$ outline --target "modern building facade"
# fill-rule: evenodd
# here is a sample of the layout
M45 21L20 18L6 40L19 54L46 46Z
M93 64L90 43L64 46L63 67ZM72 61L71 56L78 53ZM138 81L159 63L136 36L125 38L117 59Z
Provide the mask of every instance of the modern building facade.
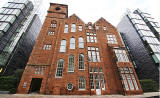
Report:
M10 0L1 8L0 15L0 75L12 75L16 69L24 69L27 62L32 49L36 39L41 27L42 26L39 18L34 12L34 8L33 3L27 0Z
M117 29L103 18L101 18L93 24L90 22L86 25L77 15L73 14L72 16L68 17L68 6L61 4L50 3L50 7L47 15L41 30L35 44L28 62L26 66L19 85L17 93L22 93L26 94L28 93L37 92L41 94L64 95L90 95L121 94L127 94L125 95L134 94L141 94L142 90L138 79L133 66L131 62L127 52L122 42L119 34L117 31Z
M138 9L133 12L133 13L129 11L127 13L122 19L118 25L118 27L117 25L118 30L122 36L124 42L127 48L132 60L136 70L139 79L151 79L159 83L159 77L160 65L159 67L160 59L160 41L159 43L160 28L158 25L158 23L153 20L155 19L151 17L150 14L142 12Z

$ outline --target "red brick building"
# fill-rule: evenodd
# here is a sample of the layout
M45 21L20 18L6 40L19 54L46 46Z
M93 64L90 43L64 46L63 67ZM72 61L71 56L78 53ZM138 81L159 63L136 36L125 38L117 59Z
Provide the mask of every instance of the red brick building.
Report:
M90 95L121 94L127 94L125 95L134 94L141 94L142 90L138 79L133 66L129 59L128 54L122 42L119 34L114 26L113 26L103 18L101 18L93 24L91 23L85 24L79 17L74 14L68 18L68 5L57 4L51 3L48 12L46 19L40 32L37 40L25 69L21 80L19 86L17 93L26 93L38 92L41 94L66 95Z

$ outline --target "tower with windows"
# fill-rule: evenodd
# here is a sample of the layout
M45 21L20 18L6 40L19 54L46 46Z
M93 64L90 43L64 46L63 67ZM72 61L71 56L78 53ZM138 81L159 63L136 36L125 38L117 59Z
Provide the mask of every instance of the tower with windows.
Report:
M124 94L138 94L142 93L140 85L132 64L129 59L124 47L117 32L116 28L106 21L105 19L101 18L93 24L91 23L85 24L78 16L74 14L69 17L67 16L68 12L67 5L51 3L48 12L48 14L44 23L41 31L35 45L29 60L22 77L17 93L28 93L37 92L42 94L65 95L99 95L119 93ZM50 32L55 32L51 35ZM121 70L124 70L122 74ZM34 84L37 83L37 85Z

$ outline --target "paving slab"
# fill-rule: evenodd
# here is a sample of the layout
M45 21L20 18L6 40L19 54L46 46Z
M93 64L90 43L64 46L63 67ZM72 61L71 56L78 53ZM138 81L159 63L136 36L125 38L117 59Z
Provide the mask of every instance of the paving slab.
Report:
M160 98L160 92L151 92L149 93L145 93L141 95L132 95L128 96L118 95L102 95L98 96L94 95L95 96L83 95L48 95L34 94L0 94L0 98Z

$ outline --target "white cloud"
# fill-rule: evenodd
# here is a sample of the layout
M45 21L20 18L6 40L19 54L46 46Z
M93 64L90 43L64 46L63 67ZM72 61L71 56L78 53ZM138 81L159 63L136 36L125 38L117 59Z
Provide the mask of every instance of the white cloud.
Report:
M69 16L73 14L74 13L76 14L86 23L90 21L90 22L94 22L96 21L101 17L103 17L108 21L115 26L118 24L121 18L124 14L125 13L127 8L134 10L138 8L142 11L150 13L153 18L160 23L160 0L48 0L54 3L56 3L67 4L69 9L68 8L68 12ZM0 0L0 6L1 6L8 0ZM45 2L47 7L49 5L48 2ZM47 0L43 0L46 1L48 1Z

